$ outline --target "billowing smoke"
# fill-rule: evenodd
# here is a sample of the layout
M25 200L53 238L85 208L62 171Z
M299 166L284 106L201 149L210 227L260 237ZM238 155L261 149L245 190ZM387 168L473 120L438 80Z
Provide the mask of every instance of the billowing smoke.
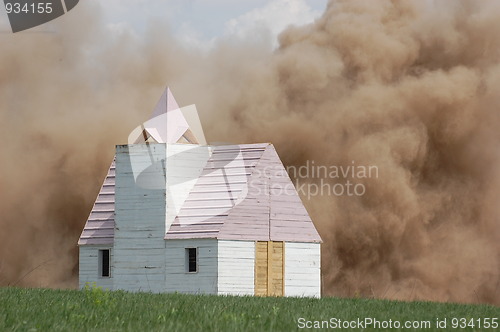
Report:
M126 143L127 134L138 124L145 120L152 109L170 72L163 72L164 78L157 75L154 64L164 60L174 67L179 64L165 52L166 44L170 44L166 36L158 46L149 41L139 42L128 33L105 35L95 2L87 2L49 26L16 34L0 33L0 183L0 285L75 287L78 268L76 243L113 156L114 144ZM5 24L2 29L5 33L9 29Z
M197 103L209 141L252 142L273 141L285 165L298 167L312 164L326 166L374 165L378 170L378 177L345 177L323 179L332 185L350 180L365 187L364 195L334 195L302 196L323 239L323 286L325 295L374 297L394 299L500 303L500 208L497 202L500 195L500 91L500 38L500 4L496 1L377 1L331 0L323 16L309 26L287 28L280 36L280 47L272 53L263 45L233 40L220 41L207 55L184 49L172 39L162 24L152 25L149 39L141 41L129 33L117 33L108 39L98 19L89 16L96 9L87 3L59 23L54 34L1 35L0 74L0 139L3 143L0 167L0 254L0 283L55 287L76 285L76 242L112 156L114 145L126 142L126 134L149 114L166 81L182 105ZM301 183L318 184L319 178L300 179Z

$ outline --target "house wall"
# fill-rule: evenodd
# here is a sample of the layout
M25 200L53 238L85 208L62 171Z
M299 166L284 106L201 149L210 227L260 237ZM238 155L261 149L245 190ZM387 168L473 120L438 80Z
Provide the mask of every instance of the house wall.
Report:
M194 294L217 294L217 278L218 274L217 265L217 239L182 239L180 240L166 240L165 258L166 260L166 273L165 288L167 292L176 292ZM186 272L186 257L185 248L198 248L198 272L192 273Z
M114 256L114 289L121 289L129 291L161 292L165 291L165 248L166 184L164 168L166 156L166 144L136 144L116 146L116 178Z
M321 297L321 292L320 243L303 243L285 242L285 296L310 297Z
M110 263L111 277L107 278L99 277L99 250L104 249L111 249L110 246L102 246L87 245L79 247L79 288L81 289L85 287L88 282L92 287L93 285L107 289L112 290L113 288L114 265L113 250L110 251Z
M237 295L254 295L254 280L255 258L255 241L227 241L219 240L218 243L218 294Z

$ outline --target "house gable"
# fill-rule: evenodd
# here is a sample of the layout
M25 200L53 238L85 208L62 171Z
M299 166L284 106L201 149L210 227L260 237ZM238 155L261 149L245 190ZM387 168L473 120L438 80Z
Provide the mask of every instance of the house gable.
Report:
M278 155L273 145L269 144L253 171L248 183L250 189L248 194L242 202L230 211L226 221L217 235L217 239L234 240L282 241L297 242L321 242L321 239Z

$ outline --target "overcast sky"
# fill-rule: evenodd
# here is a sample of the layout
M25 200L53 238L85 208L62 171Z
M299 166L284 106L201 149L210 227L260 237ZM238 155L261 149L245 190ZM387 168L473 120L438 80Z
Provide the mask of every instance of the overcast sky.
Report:
M162 21L168 23L176 38L186 45L204 48L210 48L218 38L236 37L245 39L266 37L276 45L276 37L284 28L291 24L300 25L310 23L322 13L326 6L327 0L81 0L79 5L72 11L70 15L78 15L78 8L88 1L98 3L103 10L105 24L111 31L131 30L138 35L143 34L151 21ZM5 9L0 6L0 32L9 34L10 30ZM23 33L52 30L50 24L46 24ZM58 19L72 19L69 15Z
M229 36L237 36L243 38L250 38L260 34L267 34L275 38L280 31L290 24L301 25L311 22L323 12L327 0L104 0L90 0L98 1L104 9L105 19L109 27L113 29L133 29L140 35L151 20L164 20L168 22L177 38L187 44L204 47L209 47L217 38Z

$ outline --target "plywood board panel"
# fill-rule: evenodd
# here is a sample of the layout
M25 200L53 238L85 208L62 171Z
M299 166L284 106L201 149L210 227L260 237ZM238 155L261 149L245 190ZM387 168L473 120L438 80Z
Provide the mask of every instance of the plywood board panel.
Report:
M283 242L263 241L256 242L255 261L255 295L260 296L283 296L284 292L284 246Z
M269 261L270 272L269 281L269 292L268 292L270 296L283 296L283 289L284 285L283 278L284 280L283 267L284 269L283 262L284 247L283 242L270 241L268 245L271 250L268 251L271 253Z
M256 241L255 262L255 295L260 296L267 296L268 282L268 241Z

